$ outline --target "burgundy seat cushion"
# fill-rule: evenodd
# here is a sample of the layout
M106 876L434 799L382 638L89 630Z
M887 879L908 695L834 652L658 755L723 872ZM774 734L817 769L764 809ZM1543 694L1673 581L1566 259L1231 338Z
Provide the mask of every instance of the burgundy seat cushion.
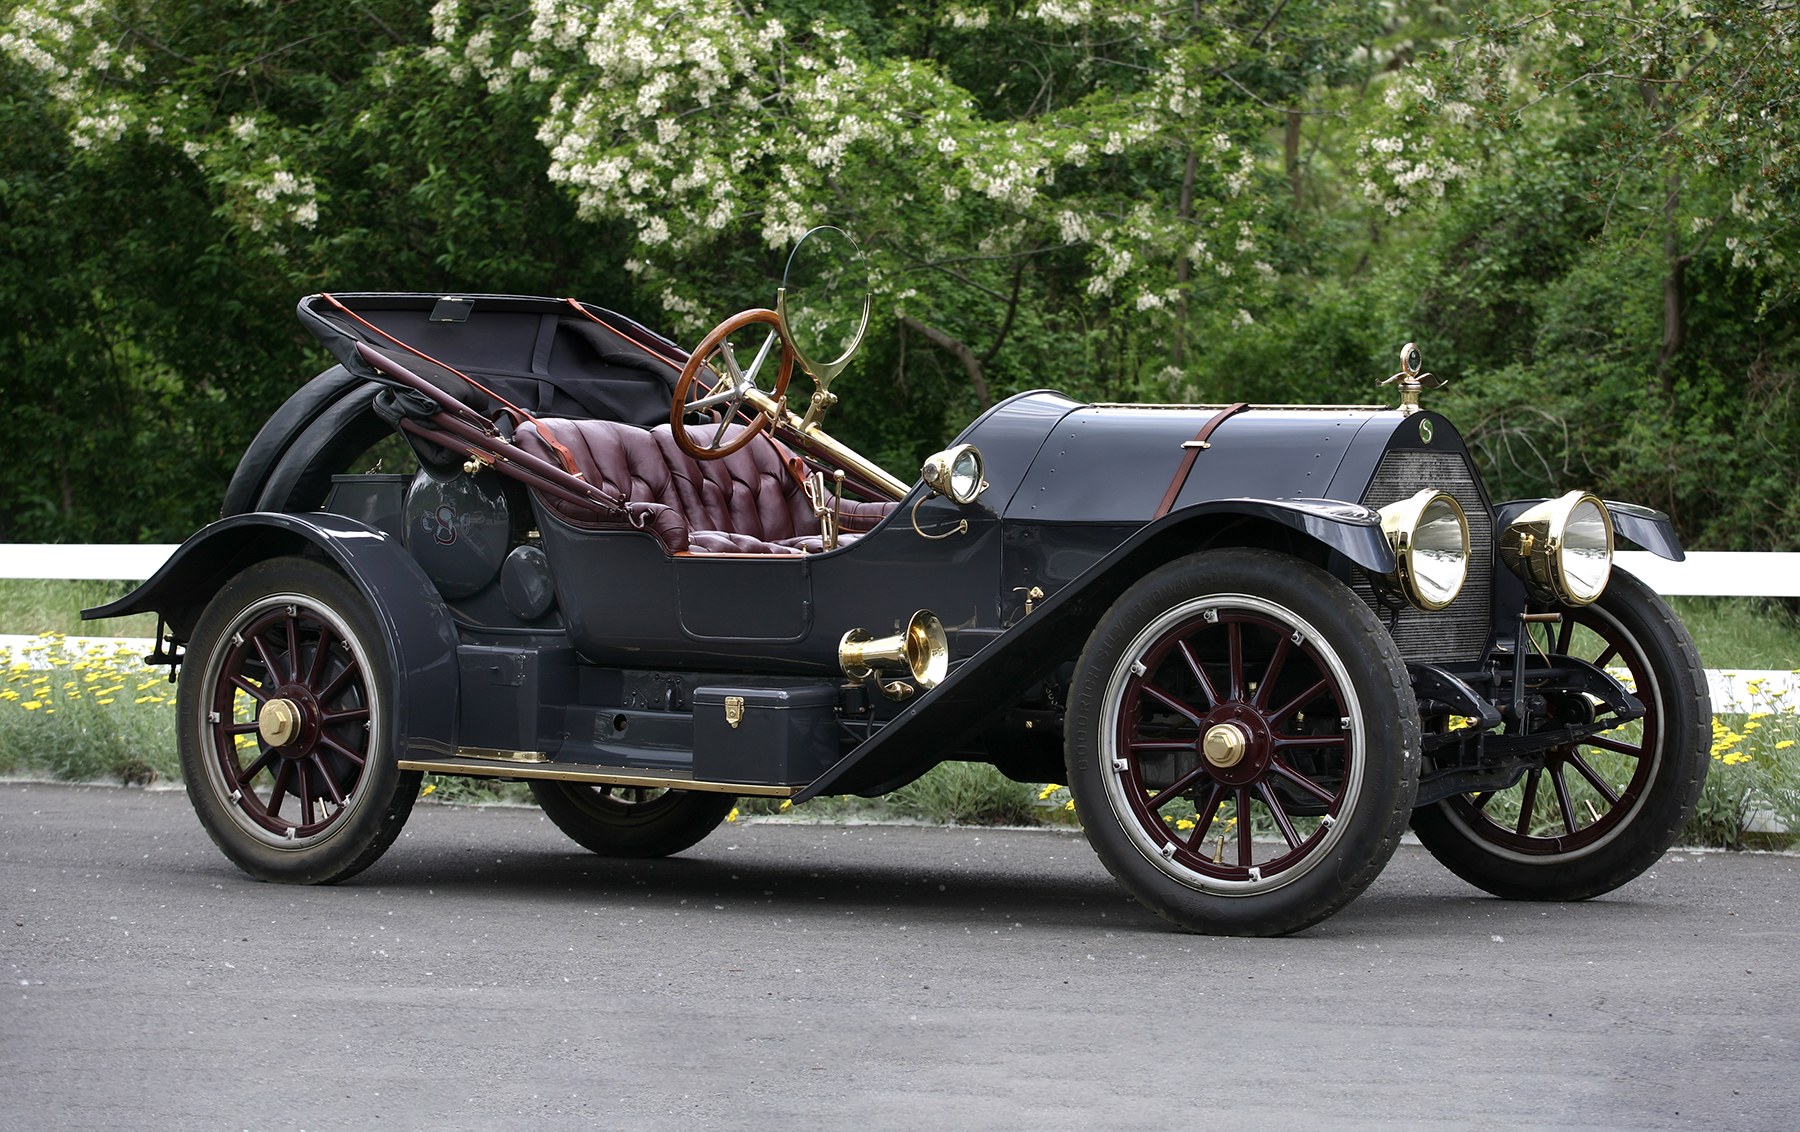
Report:
M720 460L697 461L679 449L667 424L648 430L609 421L581 419L544 419L539 422L567 449L585 479L603 490L626 498L643 517L633 525L649 526L671 552L797 554L822 550L819 521L790 467L792 453L774 439L762 435ZM895 503L844 501L841 546L875 526L893 510ZM546 498L553 511L579 525L614 525L621 521L595 509ZM559 459L532 422L520 426L516 439L522 448L554 463ZM735 425L724 434L727 441L743 431Z

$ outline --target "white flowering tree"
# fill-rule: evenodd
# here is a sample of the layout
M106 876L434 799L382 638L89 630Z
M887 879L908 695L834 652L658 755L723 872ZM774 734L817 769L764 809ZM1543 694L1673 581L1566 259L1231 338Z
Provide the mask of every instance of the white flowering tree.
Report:
M1664 503L1695 530L1800 532L1800 502L1755 477L1790 475L1800 434L1795 165L1795 6L1787 0L1390 0L944 0L877 6L862 0L390 0L304 5L276 0L0 0L0 345L0 391L46 455L0 483L0 538L176 536L204 517L260 418L320 360L290 319L293 297L313 289L484 290L576 295L619 308L690 341L730 312L769 303L787 244L818 222L848 227L870 253L878 323L834 423L868 452L901 467L987 402L1034 385L1112 399L1367 400L1399 343L1417 337L1435 368L1468 379L1450 390L1507 490L1529 491L1573 460L1595 486ZM1770 521L1733 501L1780 494L1791 512Z
M1295 16L1280 19L1284 5L1213 6L1143 0L1050 0L1021 4L948 4L858 24L855 4L834 21L814 6L705 0L535 0L528 13L442 0L433 8L433 60L453 82L481 83L494 92L537 86L547 99L539 137L549 152L548 177L572 190L583 216L630 223L635 245L627 265L680 333L696 334L729 311L716 267L758 248L769 259L815 223L847 226L868 247L885 333L911 336L957 360L979 402L994 396L988 372L1010 337L1057 349L1066 371L1104 364L1126 376L1121 391L1171 392L1190 296L1239 318L1276 272L1270 247L1278 200L1257 189L1270 172L1258 152L1279 108L1259 95ZM1024 352L1001 383L1041 382L1044 357Z

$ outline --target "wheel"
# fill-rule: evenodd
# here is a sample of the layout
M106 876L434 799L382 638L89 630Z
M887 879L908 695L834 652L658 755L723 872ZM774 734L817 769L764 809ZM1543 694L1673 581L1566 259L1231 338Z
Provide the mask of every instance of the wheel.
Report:
M534 797L554 824L578 844L601 856L640 858L668 856L697 844L723 821L737 799L729 794L624 786L594 785L555 781L533 781L529 785Z
M1515 786L1503 791L1455 796L1420 810L1413 817L1413 829L1430 852L1455 874L1490 893L1512 899L1579 900L1605 893L1638 876L1668 849L1693 814L1710 762L1711 697L1692 638L1667 606L1637 578L1615 568L1604 594L1591 606L1560 609L1565 617L1542 647L1629 674L1628 684L1647 709L1644 717L1573 745L1556 748Z
M384 728L393 702L379 632L365 599L342 575L312 560L282 557L248 567L217 594L200 617L188 650L178 693L178 742L189 797L204 827L228 858L258 879L292 883L331 883L350 877L375 861L397 837L417 797L421 774L399 771Z
M1373 613L1340 580L1290 556L1258 550L1228 549L1194 554L1159 567L1128 590L1100 620L1077 663L1067 715L1067 779L1090 844L1115 877L1137 900L1185 930L1226 935L1280 935L1315 924L1348 903L1375 878L1397 847L1416 793L1420 763L1417 709L1403 662Z
M752 309L731 317L708 334L687 360L673 392L670 421L674 438L683 452L696 459L717 459L739 450L773 422L791 378L795 357L782 332L780 317L772 310ZM763 327L767 335L748 368L741 367L730 336L752 327ZM758 374L772 352L777 355L773 389L763 393L756 385ZM748 426L727 440L726 431L740 413ZM705 423L690 423L703 416Z

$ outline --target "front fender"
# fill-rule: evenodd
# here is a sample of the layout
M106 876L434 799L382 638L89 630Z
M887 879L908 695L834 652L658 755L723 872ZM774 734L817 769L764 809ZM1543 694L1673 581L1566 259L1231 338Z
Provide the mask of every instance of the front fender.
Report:
M1612 500L1604 500L1616 533L1645 550L1671 561L1685 561L1685 552L1667 514L1646 506ZM1495 531L1497 537L1516 518L1531 507L1546 500L1540 498L1507 501L1495 507Z
M390 730L391 748L401 756L454 753L458 697L457 630L439 594L417 563L394 538L359 521L331 513L294 514L257 512L227 517L192 535L149 580L116 602L82 611L83 619L99 619L157 611L168 624L177 643L188 640L203 609L230 578L257 561L285 555L304 555L329 561L363 593L381 630L387 668L395 691Z
M1398 567L1394 552L1381 528L1381 518L1378 512L1359 504L1326 499L1283 499L1231 498L1205 502L1176 511L1140 531L1127 545L1143 536L1155 537L1165 528L1197 520L1231 516L1269 520L1292 529L1332 549L1373 574L1389 574Z

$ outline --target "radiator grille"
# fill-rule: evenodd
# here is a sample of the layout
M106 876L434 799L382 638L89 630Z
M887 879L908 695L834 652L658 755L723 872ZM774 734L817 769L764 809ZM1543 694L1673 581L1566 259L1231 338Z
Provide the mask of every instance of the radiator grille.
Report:
M1386 453L1361 502L1376 509L1430 488L1446 491L1457 499L1468 520L1471 548L1468 578L1458 598L1443 611L1425 612L1403 603L1397 618L1379 602L1365 572L1356 569L1353 589L1381 615L1405 659L1441 663L1481 659L1490 631L1492 598L1493 544L1492 518L1466 456L1461 453L1397 448Z

